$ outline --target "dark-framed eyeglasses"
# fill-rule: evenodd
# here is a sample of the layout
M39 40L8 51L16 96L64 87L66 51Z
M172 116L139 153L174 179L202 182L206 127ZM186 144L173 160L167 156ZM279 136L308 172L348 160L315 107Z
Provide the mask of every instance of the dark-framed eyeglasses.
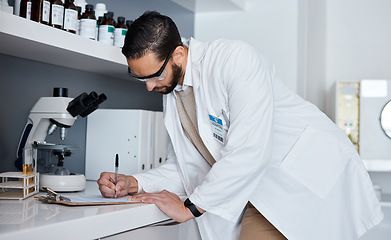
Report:
M141 77L136 75L132 73L130 67L128 67L128 75L140 81L145 82L149 79L163 80L164 78L165 77L160 77L162 74L173 53L178 46L182 46L182 44L179 44L173 48L168 55L163 64L161 68L155 73L147 76Z

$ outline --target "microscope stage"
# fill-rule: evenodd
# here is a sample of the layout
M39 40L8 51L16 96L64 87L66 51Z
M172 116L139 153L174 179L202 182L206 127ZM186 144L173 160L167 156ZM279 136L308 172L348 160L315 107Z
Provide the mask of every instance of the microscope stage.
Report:
M48 187L54 191L59 192L70 192L81 191L85 189L86 182L86 178L83 174L67 175L56 175L52 173L40 173L40 177L39 182L40 188L42 191L42 187Z

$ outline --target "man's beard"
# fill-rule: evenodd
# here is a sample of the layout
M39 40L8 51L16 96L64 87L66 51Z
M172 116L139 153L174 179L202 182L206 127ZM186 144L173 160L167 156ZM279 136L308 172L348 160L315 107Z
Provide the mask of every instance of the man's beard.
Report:
M182 75L182 67L179 66L175 64L173 64L172 67L172 79L168 85L166 86L155 88L154 90L160 93L164 94L168 94L172 92L174 90L178 83Z

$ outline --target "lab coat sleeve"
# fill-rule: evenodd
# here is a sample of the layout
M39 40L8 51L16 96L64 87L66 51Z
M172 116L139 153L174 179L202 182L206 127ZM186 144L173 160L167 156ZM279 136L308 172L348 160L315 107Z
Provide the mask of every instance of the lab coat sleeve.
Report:
M223 47L221 51L214 50L209 53L213 57L206 58L202 66L208 73L208 84L212 85L209 90L209 96L217 96L216 91L223 91L229 112L230 126L228 130L226 144L221 151L222 157L213 166L202 184L198 186L190 197L192 202L206 211L230 221L237 221L252 193L260 181L271 158L273 119L273 93L272 80L274 76L274 68L253 49L246 44L237 42L232 46Z
M166 163L158 167L150 170L148 172L135 174L133 176L138 180L139 184L145 192L158 192L164 190L169 191L181 196L186 194L185 193L180 177L177 166L177 162L175 154L170 140L169 142L167 152L167 159Z

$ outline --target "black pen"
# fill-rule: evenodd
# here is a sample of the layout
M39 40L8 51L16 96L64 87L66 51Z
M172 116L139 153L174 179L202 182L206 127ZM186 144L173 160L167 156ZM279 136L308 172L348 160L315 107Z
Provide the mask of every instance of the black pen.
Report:
M117 185L118 175L119 160L119 156L120 155L116 154L115 163L115 185ZM115 189L115 198L117 198L117 193Z

